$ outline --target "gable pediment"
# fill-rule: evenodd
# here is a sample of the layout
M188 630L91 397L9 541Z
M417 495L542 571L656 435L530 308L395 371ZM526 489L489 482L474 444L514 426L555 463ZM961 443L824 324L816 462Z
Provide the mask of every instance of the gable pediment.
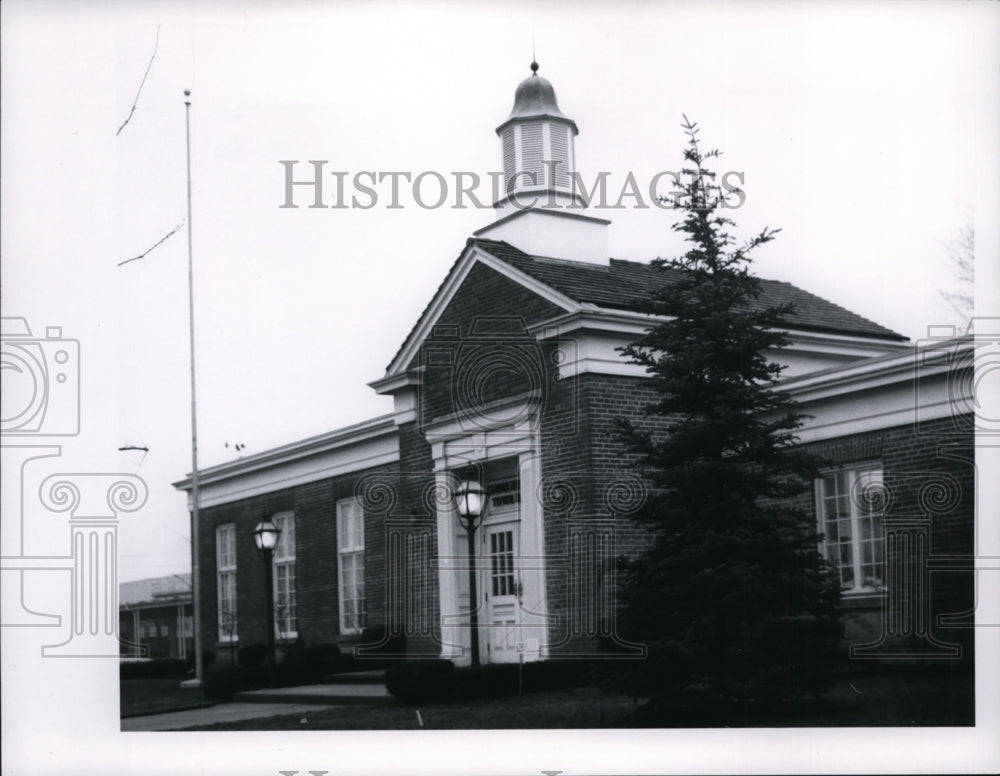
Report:
M407 383L406 375L417 366L418 357L425 342L437 332L453 330L458 338L476 330L476 320L517 319L522 331L544 319L589 309L593 306L579 302L492 255L471 239L388 367L385 376L369 384L380 393L391 393L395 388Z

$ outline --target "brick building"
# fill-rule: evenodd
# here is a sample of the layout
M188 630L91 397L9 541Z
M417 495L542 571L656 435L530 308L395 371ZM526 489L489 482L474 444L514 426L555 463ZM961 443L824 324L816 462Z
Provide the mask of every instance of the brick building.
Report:
M333 643L391 654L470 660L470 608L478 612L478 647L484 663L602 654L636 655L639 647L621 641L615 627L614 559L644 540L629 518L644 499L644 486L615 436L617 418L638 416L653 394L642 370L616 351L650 326L651 318L635 311L634 301L669 279L646 264L608 258L607 220L590 216L573 184L575 123L559 111L551 84L534 73L518 86L512 115L498 128L506 185L493 222L471 237L373 390L394 400L389 414L200 472L201 612L205 646L223 655L231 646L265 642L264 572L250 533L265 514L282 529L273 567L277 642ZM827 538L824 550L841 575L848 644L855 657L968 657L971 653L973 494L970 340L946 337L916 348L904 337L789 283L765 280L760 304L795 302L795 313L785 319L790 346L769 355L786 366L782 382L811 416L799 438L829 462L809 504ZM482 483L488 494L471 556L452 498L455 484L470 480ZM476 570L476 600L472 602L469 568ZM190 493L190 477L175 485Z

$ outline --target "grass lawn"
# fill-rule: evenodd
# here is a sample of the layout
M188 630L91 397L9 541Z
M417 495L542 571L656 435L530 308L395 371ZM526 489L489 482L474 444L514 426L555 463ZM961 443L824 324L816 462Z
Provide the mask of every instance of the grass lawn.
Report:
M393 702L378 706L330 707L317 706L315 710L304 714L249 720L191 728L191 730L362 730L451 729L576 728L625 727L634 708L631 698L606 695L592 688L578 688L569 690L531 693L522 696L473 701L460 701L417 707L400 705Z
M460 701L416 707L389 703L381 706L317 707L308 713L196 727L191 730L359 730L462 729L633 728L632 714L637 709L630 697L604 693L591 687L477 701ZM859 726L949 726L974 724L973 704L974 684L971 674L952 677L891 674L854 677L837 683L820 706L766 722L750 721L751 726L828 727ZM671 727L713 726L679 719Z
M178 678L166 679L127 679L119 680L120 688L120 717L125 717L174 711L211 705L215 702L205 700L200 689L186 689L180 687L182 679Z

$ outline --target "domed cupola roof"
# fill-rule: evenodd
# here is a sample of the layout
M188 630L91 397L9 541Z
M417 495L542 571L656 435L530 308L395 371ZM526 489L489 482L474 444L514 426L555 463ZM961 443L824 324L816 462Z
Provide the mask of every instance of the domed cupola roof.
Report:
M514 105L510 114L505 122L495 131L499 134L505 126L514 121L545 117L563 120L571 125L574 134L578 134L578 130L574 121L563 114L558 107L554 88L548 80L537 75L538 62L531 62L532 75L522 81L518 86L515 93Z

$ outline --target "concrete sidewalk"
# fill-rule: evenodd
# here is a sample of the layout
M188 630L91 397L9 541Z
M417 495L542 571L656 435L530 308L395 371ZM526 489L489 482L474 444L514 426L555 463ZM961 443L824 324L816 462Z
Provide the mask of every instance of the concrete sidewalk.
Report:
M248 719L262 719L291 714L305 714L323 706L315 704L265 702L261 703L227 702L208 707L121 719L121 731L126 732L183 730L187 728Z
M382 672L359 673L353 676L338 677L339 682L239 692L235 694L233 701L201 708L121 719L121 731L152 731L175 730L217 723L295 714L305 714L317 708L352 705L369 705L392 702L382 680Z
M257 703L309 703L327 705L375 704L387 701L391 697L383 683L371 683L351 682L353 683L319 684L238 692L234 696L234 700Z

